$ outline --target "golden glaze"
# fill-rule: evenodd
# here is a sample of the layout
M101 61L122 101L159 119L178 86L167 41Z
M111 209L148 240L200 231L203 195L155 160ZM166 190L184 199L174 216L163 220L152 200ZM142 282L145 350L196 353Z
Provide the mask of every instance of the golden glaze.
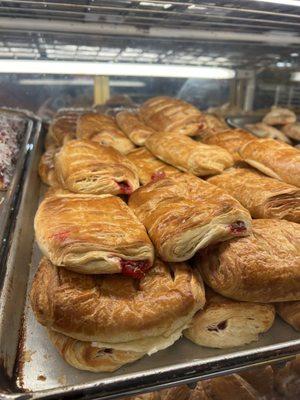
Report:
M87 140L72 140L64 145L56 155L55 160L55 170L57 178L63 188L76 193L99 194L129 194L139 187L139 181L137 172L134 166L128 158L113 148L102 146L97 143ZM126 184L125 188L121 185Z
M245 302L241 302L228 299L216 293L209 289L206 289L206 303L204 309L197 312L194 317L191 324L188 329L184 331L184 335L193 342L201 346L216 348L228 348L245 345L253 341L257 341L260 333L263 333L270 329L273 324L275 316L275 309L273 305Z
M145 143L146 147L157 157L163 161L174 166L183 171L190 172L198 176L203 176L216 174L233 165L233 160L229 152L218 146L213 146L194 141L194 140L186 136L173 133L156 133L148 138Z
M179 172L177 169L165 163L157 158L150 152L144 147L136 149L127 154L128 159L134 164L137 170L140 181L143 185L147 183L165 176L167 177Z
M202 113L194 106L182 100L165 96L159 96L150 99L143 104L140 109L140 116L146 125L159 132L171 132L191 136L198 135L205 127L205 119Z
M147 126L139 119L138 115L128 111L120 111L116 116L116 121L121 130L125 133L134 144L138 146L144 146L145 140L155 132L153 129Z
M116 273L121 272L120 259L131 260L148 260L152 265L154 254L153 247L144 227L138 220L130 209L120 198L108 195L89 195L69 194L58 192L51 192L41 203L37 211L34 222L36 238L42 252L56 265L62 266L83 273Z
M175 331L179 330L179 337L181 332L190 322L195 312L202 308L205 302L204 288L200 277L195 274L190 267L183 263L168 265L156 259L155 265L138 284L133 278L117 275L83 275L56 267L45 258L41 262L33 281L30 296L32 308L37 319L42 325L78 340L100 342L99 347L104 347L100 344L104 342L109 349L132 344L136 352L141 352L139 341L159 341L163 335L166 340Z
M38 172L41 179L44 184L55 187L60 185L59 184L56 175L54 165L54 159L55 155L59 150L58 148L54 147L49 147L43 154L39 162Z
M122 351L113 349L101 348L94 346L92 342L88 342L77 340L50 329L47 330L51 341L57 349L64 360L71 365L76 368L93 372L112 372L126 364L131 363L143 357L145 353L141 353L129 351Z
M243 206L249 210L253 218L265 218L284 219L300 223L300 188L269 177L253 169L243 168L232 168L219 175L212 177L208 181L213 184L224 190L238 200Z
M129 205L139 219L145 226L158 254L163 260L176 262L190 259L196 251L210 244L229 239L236 235L230 229L230 225L237 221L243 221L246 229L242 234L248 234L251 228L251 218L248 212L234 199L218 188L190 174L179 173L171 177L147 184L140 188L132 194L129 200Z
M253 140L255 137L248 132L244 130L240 129L228 129L221 132L214 133L212 134L208 134L202 138L202 142L209 145L216 145L221 147L227 150L232 156L235 162L242 160L238 153L239 148L250 140Z
M77 138L89 139L98 143L105 146L109 146L113 147L117 150L123 154L126 154L135 147L134 145L118 127L114 117L103 114L91 113L84 114L78 119L77 130L76 132Z
M276 310L280 317L289 324L295 329L299 331L300 331L300 301L295 301L293 302L287 302L277 303L276 306Z
M289 221L270 219L257 219L252 222L253 234L247 237L232 240L221 244L199 254L195 263L205 282L218 293L230 298L243 301L264 302L263 303L300 300L300 225Z
M300 187L300 153L299 149L272 139L256 139L249 142L239 149L239 153L242 159L252 166L271 177L279 179L296 186Z

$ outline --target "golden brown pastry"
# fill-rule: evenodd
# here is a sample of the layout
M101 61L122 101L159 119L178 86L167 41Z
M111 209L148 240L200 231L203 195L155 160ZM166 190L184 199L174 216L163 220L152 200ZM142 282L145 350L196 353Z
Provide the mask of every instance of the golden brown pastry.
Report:
M207 113L204 114L206 128L205 129L205 130L201 132L201 137L206 134L211 134L227 130L228 126L223 118L218 117L215 115Z
M270 399L275 400L274 393L274 373L273 369L271 365L265 366L255 366L254 368L248 369L239 373L239 375L259 393L266 400Z
M46 139L46 148L54 146L59 147L70 140L75 139L76 130L78 115L74 114L69 114L60 116L54 118L49 127Z
M92 113L86 113L79 118L78 121L76 134L78 138L89 139L98 143L104 146L109 146L113 147L123 154L127 154L131 150L135 148L135 146L118 127L115 121L114 117L102 114Z
M182 100L165 96L159 96L150 99L143 104L140 109L140 116L146 125L159 132L169 132L192 136L198 135L205 127L205 117L196 107Z
M128 158L113 148L103 146L88 140L72 140L64 145L55 157L55 170L57 178L62 187L75 193L98 194L130 194L139 187L139 178L135 167Z
M213 175L219 173L233 165L233 160L231 154L219 146L207 145L196 141L186 136L173 133L156 133L148 138L145 143L146 147L157 157L163 161L183 171L187 171L199 176Z
M208 395L205 391L204 387L203 386L203 382L201 381L199 381L195 387L191 392L189 400L213 400L213 398Z
M256 136L262 138L268 138L277 139L284 142L289 143L290 143L290 141L286 135L279 130L275 128L264 123L260 122L261 123L251 124L247 124L246 127L248 129Z
M270 125L284 125L296 122L297 116L296 118L296 114L292 111L288 109L279 107L273 106L270 112L266 114L263 120L264 123Z
M300 151L297 149L284 143L282 143L272 139L256 139L249 142L240 148L239 153L242 159L255 168L272 177L286 182L299 187L300 185Z
M235 198L250 212L253 218L265 218L284 219L300 223L300 189L295 186L286 183L269 177L253 169L243 168L231 168L219 175L212 177L208 181L222 189Z
M270 219L258 219L252 221L253 233L249 236L225 242L201 252L195 263L206 283L217 292L227 297L237 300L268 303L272 302L291 301L300 300L300 225L289 221Z
M33 311L39 323L50 329L81 341L90 342L93 347L106 348L128 352L151 354L168 347L178 340L196 312L203 307L205 300L204 288L200 277L196 275L190 267L183 263L168 265L156 259L155 265L138 284L133 278L120 275L82 275L55 266L45 258L41 262L33 281L30 296Z
M282 127L282 132L289 137L295 140L296 140L300 141L300 122L296 122L294 123L288 124Z
M144 147L135 149L127 154L128 159L135 165L141 184L147 184L148 182L155 181L159 179L167 177L179 172L177 169L165 163L157 158L150 152Z
M145 226L158 254L163 260L176 262L190 259L197 251L211 244L238 236L248 235L251 229L251 218L248 212L233 198L214 186L192 175L182 173L150 183L140 188L132 194L129 200L129 205L139 219Z
M277 391L282 395L284 399L289 400L298 400L300 397L300 355L297 355L294 360L288 361L284 367L279 369L275 374L275 387Z
M202 138L202 142L209 145L216 145L221 147L227 150L232 156L235 161L240 161L241 159L238 152L239 148L250 140L253 140L255 137L248 132L241 129L228 129L221 132L214 133L210 135L208 134Z
M138 115L128 111L120 111L116 116L116 121L121 130L127 135L132 142L138 146L144 146L145 140L155 132L153 129L147 126L139 119Z
M69 194L58 192L44 198L40 205L36 214L34 223L35 227L36 239L41 250L55 265L63 266L74 271L89 274L122 273L141 278L153 264L154 252L153 247L144 227L138 220L128 206L118 197L107 195L91 195Z
M257 341L260 333L263 333L269 330L273 324L275 316L275 309L273 305L247 302L240 302L228 299L216 293L209 289L206 289L206 303L204 309L199 311L195 315L190 326L184 331L184 335L193 342L201 346L216 348L228 348L245 345L253 341Z
M126 364L131 363L143 357L145 353L117 350L109 348L102 348L93 344L92 342L77 340L50 329L47 330L51 341L57 349L64 360L71 365L76 368L93 372L112 372Z
M59 186L56 175L54 165L54 159L55 155L59 150L58 148L54 147L49 147L42 155L40 160L38 169L39 175L43 183L47 185L52 186L54 187Z
M276 310L282 319L290 325L296 330L300 331L300 301L296 301L292 302L285 302L277 303L276 306Z

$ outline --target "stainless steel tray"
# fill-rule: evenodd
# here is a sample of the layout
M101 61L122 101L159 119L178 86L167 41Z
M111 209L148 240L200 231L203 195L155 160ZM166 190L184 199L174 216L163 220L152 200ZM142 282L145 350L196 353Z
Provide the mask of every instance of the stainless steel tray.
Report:
M55 398L90 399L111 399L186 382L193 382L199 379L240 370L252 366L286 359L300 352L300 335L278 318L272 329L257 342L240 348L223 350L209 349L197 346L185 339L181 339L173 346L150 357L146 357L113 373L92 373L77 370L64 362L53 347L48 339L45 329L35 321L28 300L28 292L41 255L34 241L33 220L42 189L37 173L37 167L42 147L42 137L36 136L35 151L30 153L30 163L27 172L19 212L19 216L14 231L0 298L0 356L3 365L2 382L0 377L0 399L51 399Z
M26 156L28 151L29 141L32 132L33 122L27 115L20 111L16 110L1 108L0 112L4 112L10 115L20 117L25 120L25 126L18 154L18 158L13 176L8 188L6 191L0 191L0 241L1 245L0 250L0 260L3 259L5 250L7 245L7 238L9 233L11 220L16 209L17 198L24 170L24 166L26 161Z

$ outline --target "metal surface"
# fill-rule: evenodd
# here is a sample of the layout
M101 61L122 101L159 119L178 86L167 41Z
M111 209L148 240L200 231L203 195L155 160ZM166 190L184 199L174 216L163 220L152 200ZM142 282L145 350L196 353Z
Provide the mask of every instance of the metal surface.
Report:
M288 358L300 351L300 339L299 334L278 318L270 331L262 336L258 342L237 349L217 350L200 347L185 339L181 339L174 346L122 368L114 373L91 373L77 370L65 363L51 344L43 327L36 322L30 307L28 297L32 279L41 255L35 243L33 247L33 219L39 201L40 183L37 174L38 161L41 154L42 141L39 135L35 138L35 151L30 153L30 163L24 184L24 189L9 254L0 301L0 353L8 375L11 377L6 386L7 393L0 393L0 398L7 399L70 398L74 399L85 398L112 399L135 393L173 385L185 382L193 382L199 379L240 370L247 367Z
M0 109L0 112L9 113L9 115L20 117L26 121L25 127L21 141L19 151L17 156L18 160L15 166L15 170L10 183L6 191L0 191L0 271L1 269L1 264L6 248L10 228L10 224L14 214L21 181L24 170L24 167L28 150L30 136L31 134L33 123L28 117L21 112L12 110Z

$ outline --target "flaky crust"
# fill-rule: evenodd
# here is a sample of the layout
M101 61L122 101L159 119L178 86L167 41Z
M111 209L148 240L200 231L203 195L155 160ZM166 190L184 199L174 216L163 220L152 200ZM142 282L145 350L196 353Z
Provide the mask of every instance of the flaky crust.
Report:
M150 99L143 104L140 109L140 116L146 125L159 132L172 132L190 136L198 135L205 127L205 119L203 114L194 106L182 100L164 96L159 96Z
M273 369L271 365L265 366L256 366L253 368L242 371L238 374L250 385L262 396L267 396L260 400L271 398L275 400L274 393L274 373Z
M269 177L253 169L243 168L232 168L219 175L212 177L208 181L213 184L224 190L239 201L243 206L249 210L253 218L265 218L284 219L300 223L300 189L295 186L286 183Z
M150 183L140 188L132 194L129 200L129 205L146 228L151 239L159 255L163 260L176 262L190 259L196 251L211 244L231 238L238 235L247 235L251 229L251 218L248 212L233 198L214 186L190 174L179 173L170 177ZM237 221L241 221L245 228L239 233L232 228Z
M78 272L90 274L107 273L122 273L122 260L133 260L146 262L151 266L153 262L154 252L153 247L144 227L137 219L132 211L120 198L108 195L84 195L60 193L55 193L48 195L41 203L36 214L34 223L37 242L42 252L56 265L63 266Z
M114 148L123 154L126 154L135 147L134 145L118 127L114 117L103 114L91 113L86 113L79 118L78 121L76 134L77 138L89 139L98 143L104 146L110 146Z
M70 140L75 138L77 122L78 115L66 114L53 119L49 127L46 139L46 148L53 146L59 147Z
M288 109L279 107L273 106L270 111L270 112L266 114L263 120L264 123L270 125L284 125L296 122L297 116L296 118L296 114L292 111Z
M296 301L292 302L287 302L277 303L276 306L276 310L280 317L295 329L299 331L300 331L300 301Z
M253 234L246 237L225 242L214 248L210 248L198 255L195 263L206 283L218 293L230 298L243 301L264 302L263 303L300 300L300 256L299 252L300 240L300 225L289 221L270 219L258 219L252 221Z
M64 360L72 366L78 369L94 372L113 372L126 364L131 363L143 357L146 354L136 352L115 350L113 349L101 348L94 346L92 342L86 342L74 339L48 328L48 334L51 341L58 351Z
M223 118L220 118L215 115L207 113L204 114L206 128L200 133L201 137L205 136L206 135L211 135L218 132L224 131L228 129L228 126Z
M296 186L300 187L300 151L296 148L272 139L256 139L249 142L240 148L239 153L242 159L255 168L268 175Z
M233 160L229 152L218 146L208 145L195 141L188 137L174 133L156 133L148 138L145 143L146 147L157 157L163 161L174 166L181 170L193 173L194 175L201 176L211 175L219 173L233 165Z
M55 170L57 178L62 187L75 193L98 194L130 194L139 187L139 178L135 167L128 158L113 148L102 146L97 143L87 140L72 140L64 145L55 157Z
M196 311L203 307L205 301L204 290L201 278L194 273L190 267L183 263L167 265L157 259L154 267L138 284L134 279L118 275L81 275L62 268L56 267L44 258L41 262L33 281L30 296L32 308L37 319L42 325L76 339L93 342L93 346L145 353L152 353L170 345L181 336L182 330L186 328ZM174 332L177 336L174 340Z
M287 143L290 143L290 141L286 135L284 133L277 129L264 123L260 122L259 122L255 124L247 124L246 127L248 129L258 137L261 138L268 138L277 139Z
M155 132L153 129L147 126L140 120L138 115L128 111L120 111L116 116L116 121L121 130L127 135L132 142L138 146L144 146L145 140Z
M283 127L282 128L282 132L289 137L295 140L296 140L300 141L300 122L296 122L294 123L288 124Z
M282 395L284 399L295 400L299 399L300 395L300 357L298 354L293 361L288 361L284 367L279 369L275 374L275 387L278 392Z
M209 145L216 145L221 147L227 150L232 156L235 162L242 160L238 153L239 148L245 144L250 140L253 140L255 137L248 132L241 129L228 129L221 132L214 133L212 134L208 134L202 138L202 142Z
M59 186L59 181L58 183L57 179L54 166L54 159L55 155L59 150L58 148L54 147L49 147L43 154L39 162L39 166L38 169L39 175L43 183L47 185L52 186L54 187Z
M167 177L179 172L177 169L165 163L157 158L149 151L144 147L136 149L127 154L128 159L134 164L137 170L140 181L143 185L154 180L154 181L162 178Z
M228 348L245 345L253 341L257 341L260 333L263 333L270 329L274 321L275 315L275 309L273 305L234 301L226 298L208 289L206 292L206 303L204 309L195 314L191 324L188 329L184 331L184 335L189 339L195 343L202 346L216 348Z

